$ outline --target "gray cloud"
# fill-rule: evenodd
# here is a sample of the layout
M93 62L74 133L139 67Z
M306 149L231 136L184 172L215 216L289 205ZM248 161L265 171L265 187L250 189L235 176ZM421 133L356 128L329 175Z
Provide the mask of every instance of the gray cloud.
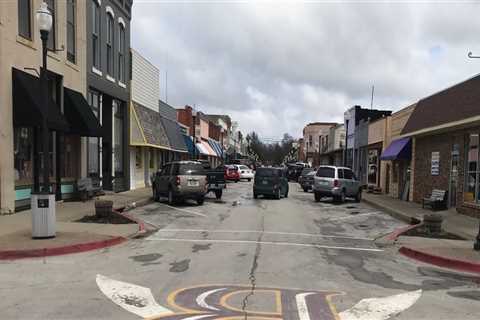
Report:
M370 106L370 87L375 84L375 107L397 110L421 98L474 75L480 66L480 60L467 60L466 53L471 50L480 53L480 20L476 19L480 11L480 6L475 3L424 3L420 4L410 3L276 3L177 3L145 0L134 2L132 36L132 46L160 68L162 72L168 71L168 102L173 105L195 104L204 112L228 113L239 122L243 131L255 130L264 136L279 138L284 131L298 137L305 123L312 121L341 121L345 109L355 104ZM165 83L161 81L162 99L165 92Z

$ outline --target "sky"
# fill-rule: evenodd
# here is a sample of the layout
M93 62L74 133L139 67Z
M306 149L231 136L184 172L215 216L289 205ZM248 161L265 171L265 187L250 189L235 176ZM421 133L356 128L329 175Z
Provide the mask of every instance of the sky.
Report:
M256 131L263 139L281 139L284 132L299 138L305 124L316 121L343 122L343 112L355 104L370 108L372 85L376 87L372 106L378 109L399 110L427 96L474 76L480 69L480 59L469 59L466 54L471 51L480 55L480 2L440 2L421 1L385 2L378 1L358 2L318 1L314 2L282 1L231 2L219 1L185 2L179 1L135 0L133 5L131 39L132 47L160 69L161 99L176 107L190 105L205 113L226 114L239 123L242 132Z

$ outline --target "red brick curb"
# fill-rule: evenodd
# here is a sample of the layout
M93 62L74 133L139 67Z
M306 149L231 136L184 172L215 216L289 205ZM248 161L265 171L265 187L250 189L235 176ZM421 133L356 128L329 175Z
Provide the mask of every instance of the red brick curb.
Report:
M434 265L459 271L474 273L480 274L480 263L474 262L472 261L460 260L446 257L432 254L419 250L403 246L399 250L400 253L410 258L426 263Z
M134 236L145 233L146 231L145 224L142 220L121 211L123 208L112 209L116 214L118 214L133 222L135 222L138 226L138 230L136 234Z
M45 248L34 249L20 250L12 250L0 251L0 260L13 260L27 258L32 258L41 257L62 255L74 253L77 253L99 249L116 245L122 243L128 239L124 237L114 237L110 239L97 241L63 246L59 247Z
M424 223L417 223L419 224L410 225L404 226L406 227L401 227L396 229L391 233L387 235L385 239L390 241L394 241L397 240L398 237L407 232L411 230L421 226Z

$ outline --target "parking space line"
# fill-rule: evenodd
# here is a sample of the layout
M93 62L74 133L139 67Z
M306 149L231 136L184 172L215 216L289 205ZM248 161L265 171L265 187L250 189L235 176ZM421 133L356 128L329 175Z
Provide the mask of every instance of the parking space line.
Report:
M175 210L184 212L192 214L203 217L208 217L204 214L200 213L186 209L174 207L166 204L160 203L160 204L164 206Z
M352 215L341 217L330 219L326 219L326 221L337 221L351 219L357 217L370 215L374 214L378 214L380 212L368 212L360 214Z
M301 236L310 237L327 238L344 239L359 240L374 241L374 238L354 237L345 236L327 235L320 234L300 233L286 232L272 231L250 230L227 230L221 229L217 230L199 229L161 229L157 232L197 232L220 233L260 233L278 235L282 235Z
M261 241L249 240L220 240L198 239L174 238L158 238L150 237L145 240L152 241L161 241L184 242L202 242L215 243L238 244L257 244L268 245L287 246L291 246L308 247L329 249L340 250L358 251L379 252L385 251L381 249L369 248L346 247L342 246L332 246L313 244L298 243L280 242Z

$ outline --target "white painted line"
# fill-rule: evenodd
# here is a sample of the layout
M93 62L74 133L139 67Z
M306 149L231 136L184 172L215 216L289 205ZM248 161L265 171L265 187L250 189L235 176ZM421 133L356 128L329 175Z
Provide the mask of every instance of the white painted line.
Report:
M166 204L160 203L162 205L175 210L184 212L192 214L203 217L207 217L206 215L198 212L193 211L186 209L174 207Z
M380 252L385 251L381 249L367 248L346 247L340 246L331 246L312 244L297 243L279 242L260 241L248 240L219 240L197 239L171 238L160 238L150 237L145 240L154 241L162 241L185 242L201 242L216 243L239 244L260 244L267 245L290 246L311 247L320 248L342 250L359 251Z
M211 315L201 315L185 318L183 319L186 320L197 320L210 317L215 316L213 315L209 314Z
M341 217L330 219L326 219L326 222L334 221L345 220L354 218L362 216L373 215L371 214L376 214L379 212L367 212L369 213L364 213L360 214L352 215Z
M205 292L199 295L196 300L197 304L202 307L208 309L216 311L219 311L219 309L215 307L208 305L205 300L210 295L216 292L222 291L226 289L227 288L219 288L221 289L216 289Z
M253 233L257 234L260 233L269 234L284 235L299 236L312 237L327 238L344 239L361 240L374 241L374 238L355 237L343 236L338 236L318 234L303 233L283 232L272 231L250 230L229 230L221 229L217 230L197 229L161 229L157 232L197 232L220 233Z
M172 311L157 304L149 288L115 280L98 274L96 278L96 282L100 290L112 301L124 309L136 315L144 318L173 315Z
M308 296L313 294L315 293L304 293L296 295L297 310L299 315L299 320L311 320L309 314L308 308L305 300L306 296Z
M339 313L340 319L343 320L385 320L396 315L412 306L422 295L422 290L417 290L396 295L379 298L375 298L363 299L351 308Z

